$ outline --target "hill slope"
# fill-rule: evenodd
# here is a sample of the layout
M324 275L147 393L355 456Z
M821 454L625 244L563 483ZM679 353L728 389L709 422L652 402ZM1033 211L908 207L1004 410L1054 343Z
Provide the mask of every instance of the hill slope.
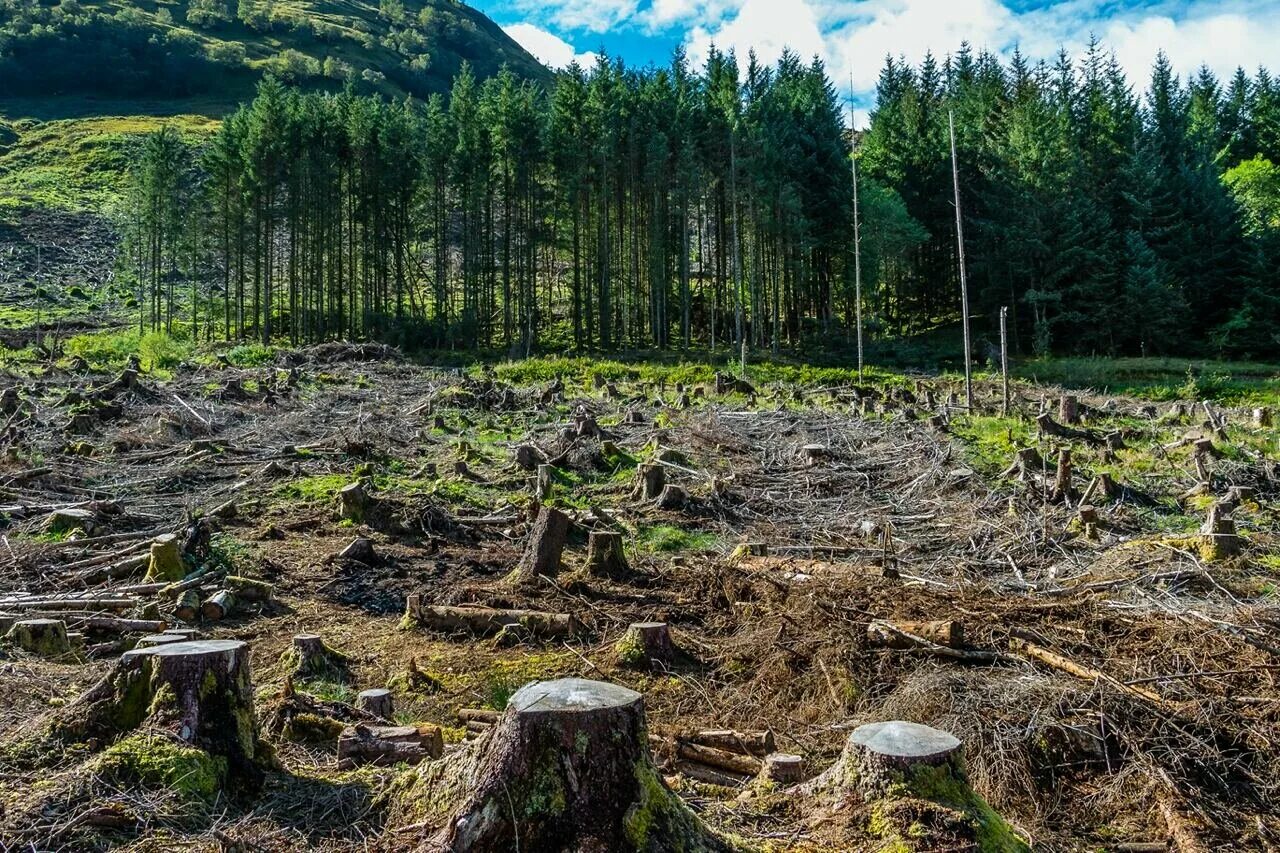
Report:
M485 15L456 0L201 0L65 0L54 6L32 0L0 0L0 97L83 95L146 99L203 96L238 101L250 94L254 83L267 71L300 85L335 88L351 83L360 91L419 96L445 91L464 60L471 63L479 77L489 76L505 64L522 77L544 79L550 73Z

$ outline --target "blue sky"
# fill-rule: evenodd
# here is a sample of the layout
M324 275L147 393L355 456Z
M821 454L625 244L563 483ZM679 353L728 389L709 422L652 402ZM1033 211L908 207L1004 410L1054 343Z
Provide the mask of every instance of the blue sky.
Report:
M1034 58L1051 58L1061 46L1077 52L1095 33L1128 71L1132 81L1144 84L1158 49L1167 51L1181 75L1190 74L1202 64L1227 77L1238 66L1280 65L1280 0L790 0L471 0L471 5L489 15L536 56L551 66L564 66L575 58L588 63L600 48L633 64L664 63L675 46L684 44L695 62L701 60L710 44L745 55L753 47L761 58L772 62L788 46L806 56L819 55L843 90L852 78L860 125L873 102L875 79L887 53L916 62L930 49L942 56L964 40L1006 55L1016 46Z

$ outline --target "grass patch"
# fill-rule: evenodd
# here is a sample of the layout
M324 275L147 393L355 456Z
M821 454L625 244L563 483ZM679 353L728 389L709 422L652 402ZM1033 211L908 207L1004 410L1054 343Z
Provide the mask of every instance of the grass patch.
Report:
M658 525L639 529L636 539L636 546L639 551L647 553L672 553L694 551L708 551L716 549L720 544L720 539L715 533L683 529L668 525Z

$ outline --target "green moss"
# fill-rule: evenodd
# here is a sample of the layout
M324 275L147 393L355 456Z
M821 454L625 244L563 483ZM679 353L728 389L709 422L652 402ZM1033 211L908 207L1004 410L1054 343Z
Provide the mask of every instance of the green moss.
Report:
M980 850L984 853L1021 853L1030 849L999 814L965 781L954 774L950 766L945 765L938 767L915 767L910 777L891 787L887 800L905 796L919 797L963 813L972 823Z
M121 740L104 751L92 764L92 771L123 787L141 785L151 788L162 788L175 792L185 799L212 801L222 788L227 769L225 760L156 733L138 732Z
M344 728L343 724L333 719L313 714L302 713L292 716L284 727L283 735L286 739L294 742L315 743L332 743L336 741Z
M639 788L636 800L623 817L624 835L637 851L694 851L707 849L706 834L710 831L701 825L685 803L665 786L650 763L642 759L634 765L633 772Z

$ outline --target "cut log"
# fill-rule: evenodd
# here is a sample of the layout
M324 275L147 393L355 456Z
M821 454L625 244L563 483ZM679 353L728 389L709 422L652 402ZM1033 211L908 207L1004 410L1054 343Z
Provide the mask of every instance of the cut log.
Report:
M963 624L954 620L943 620L926 622L894 622L891 626L885 623L874 622L867 624L866 637L869 646L879 648L906 649L914 647L915 643L902 634L909 634L920 637L932 643L954 649L964 648L964 633ZM897 628L898 634L889 628Z
M564 512L552 507L543 507L530 534L523 558L513 573L512 578L519 582L534 582L541 576L553 577L559 573L563 551L567 541L572 522Z
M429 802L428 825L439 828L427 846L444 851L571 850L592 851L655 850L718 851L728 850L665 785L653 765L647 747L643 696L621 686L577 679L527 684L512 697L505 712L489 736L472 742L457 760L422 764L413 805Z
M176 633L169 630L166 622L158 620L144 619L135 619L101 616L89 616L74 619L74 623L79 628L108 633L129 633L134 632L157 633Z
M203 619L216 621L232 615L236 607L236 596L228 590L218 590L201 604L200 612Z
M409 619L429 629L448 633L463 632L484 636L491 636L503 632L524 632L537 637L567 638L576 634L579 628L577 620L570 614L553 613L523 610L505 610L474 606L447 606L425 605L415 602L411 596L407 615Z
M177 635L162 633L154 633L139 638L135 644L135 648L141 649L174 643L183 642L187 642L188 638Z
M381 688L362 690L357 696L356 707L378 718L391 721L394 717L394 703L392 694L390 690Z
M760 772L762 765L761 760L751 756L688 742L681 742L676 751L680 758L738 774L752 776Z
M762 758L775 751L775 740L772 732L766 731L755 732L728 730L707 730L680 736L679 740L730 752Z
M460 720L467 723L474 722L490 725L496 724L500 716L500 712L492 709L475 709L463 708L458 710L457 715Z
M29 653L42 657L55 658L71 654L71 647L65 622L59 619L29 619L15 622L5 635L4 639Z
M192 588L181 593L179 598L174 608L174 615L179 619L186 622L193 622L199 614L201 601L199 593Z
M150 559L145 577L146 581L178 582L183 580L187 573L183 559L179 540L175 534L163 534L155 538L150 547Z
M630 574L630 569L624 552L622 534L611 531L590 531L586 567L587 573L595 577L612 578L624 578Z
M676 658L676 650L666 623L656 622L632 623L622 638L614 647L621 665L652 668L669 664Z
M800 782L805 777L805 761L800 755L781 753L771 753L764 758L763 765L757 777L759 781L780 785L793 785Z
M361 765L391 766L401 763L416 765L427 759L440 758L443 754L443 740L441 728L434 726L373 726L360 724L344 729L339 736L337 746L337 765L339 770L349 770Z
M274 597L274 586L264 581L235 575L226 575L225 582L228 589L233 592L237 600L257 603L270 602Z

